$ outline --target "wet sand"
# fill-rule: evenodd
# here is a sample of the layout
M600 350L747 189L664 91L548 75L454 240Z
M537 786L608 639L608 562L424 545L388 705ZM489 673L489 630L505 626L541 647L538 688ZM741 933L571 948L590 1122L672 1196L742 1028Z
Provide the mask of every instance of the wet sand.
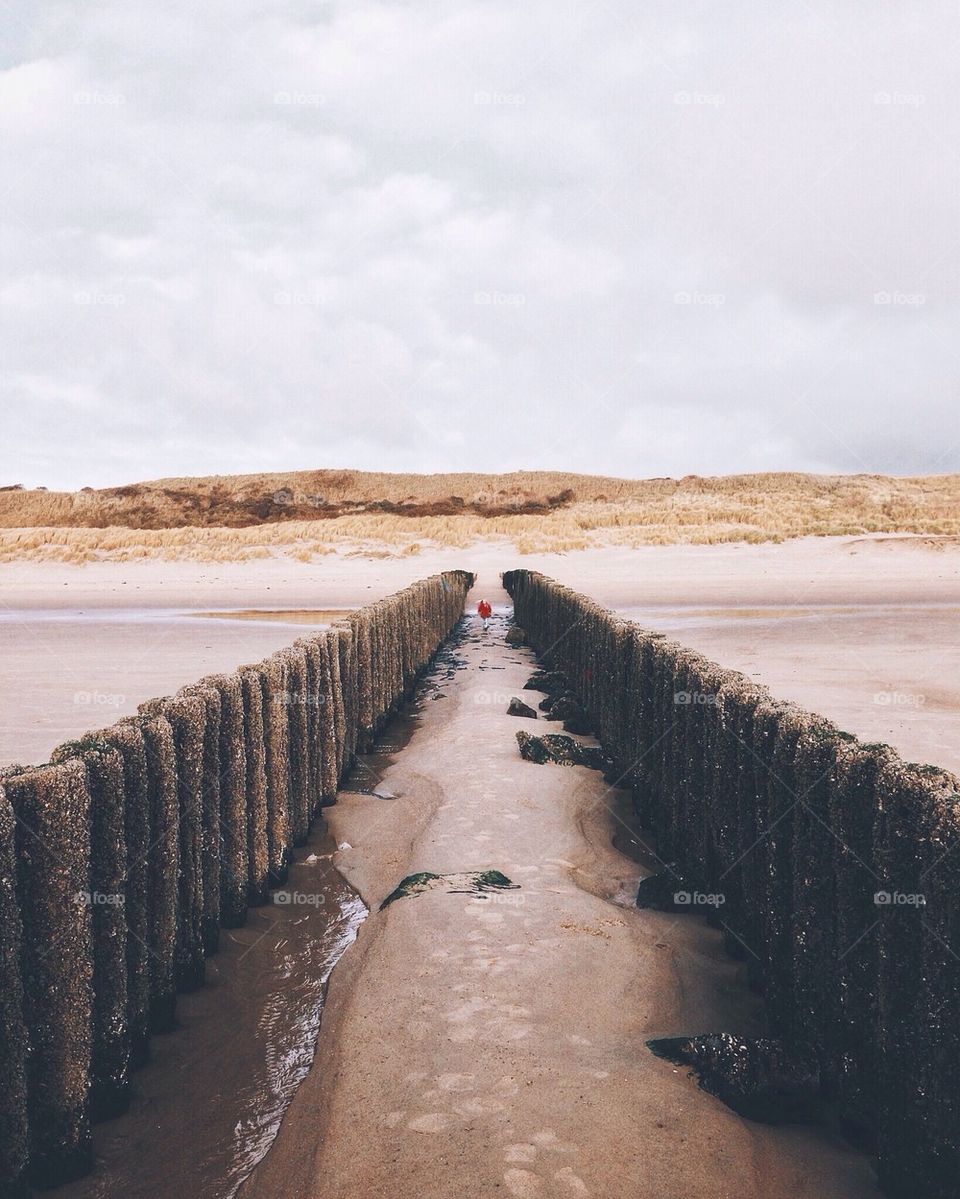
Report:
M259 659L303 635L303 626L275 622L203 620L165 609L26 610L0 607L0 765L45 762L53 748L64 740L110 725L123 716L134 714L142 701L171 693L207 674Z
M868 1161L811 1129L763 1129L743 1122L697 1090L682 1071L646 1054L645 1038L706 1030L757 1031L761 1015L715 935L697 920L632 911L630 901L644 862L642 845L622 822L627 809L588 772L519 763L512 734L526 723L502 715L530 669L523 650L436 682L403 755L379 758L355 776L330 814L333 836L354 846L336 856L349 881L374 904L412 870L502 869L522 885L496 902L434 892L400 902L368 921L334 973L317 1058L281 1127L280 1139L245 1190L254 1196L438 1195L484 1195L843 1196L873 1196ZM302 634L300 621L235 617L238 611L324 614L368 602L435 570L459 565L480 572L480 593L506 607L498 572L516 563L537 568L749 674L864 737L888 740L907 756L958 768L960 553L911 541L829 539L774 546L656 547L522 558L498 544L382 561L329 557L316 566L273 560L213 568L187 563L0 566L0 762L42 760L59 740L110 723L144 699L265 654ZM270 1085L239 1052L251 1037L274 1066L309 1062L314 1048L309 1024L271 1058L267 1009L301 992L294 972L277 981L272 936L265 937L262 992L238 963L248 929L211 964L212 987L182 1000L184 1031L156 1041L156 1062L136 1077L141 1101L124 1120L97 1128L105 1156L130 1144L152 1167L140 1175L102 1173L78 1196L195 1194L199 1177L241 1178L274 1107L241 1123L252 1135L198 1176L168 1160L195 1131L206 1145L231 1145L228 1095L268 1094ZM310 987L326 970L323 945L303 959ZM199 1057L210 1096L183 1075ZM310 910L303 948L322 936Z
M334 859L372 911L332 978L316 1062L287 1112L276 1143L241 1191L243 1199L346 1199L407 1196L429 1199L552 1196L775 1199L865 1199L876 1195L868 1159L819 1129L767 1127L743 1121L644 1046L647 1038L704 1030L760 1032L763 1013L715 934L698 918L636 911L632 902L643 855L633 830L619 822L625 797L610 792L597 772L524 763L514 741L517 729L556 730L556 725L506 717L505 707L533 669L532 654L504 646L502 619L484 636L474 627L458 652L464 663L442 685L445 698L425 705L421 724L381 781L398 797L388 804L364 794L344 795L329 815L334 836L350 845ZM520 887L485 897L444 885L377 907L407 874L426 871L440 875L499 870ZM485 583L488 599L506 598Z
M191 615L200 618L246 621L250 620L279 622L285 624L305 624L315 627L328 624L345 616L350 610L279 609L230 609L222 611L196 612Z
M337 845L325 819L317 821L306 845L296 850L286 885L272 892L270 904L252 910L244 928L221 931L221 950L207 962L207 980L202 990L179 997L177 1030L152 1041L153 1060L134 1075L131 1108L121 1117L95 1127L95 1166L92 1175L55 1192L64 1199L151 1199L197 1195L207 1199L230 1199L273 1143L285 1111L313 1062L329 975L368 913L364 902L333 865ZM359 756L341 794L375 795L384 804L395 798L382 779L419 724L421 710L438 692L436 684L425 678L413 699L385 730L370 753Z
M152 1061L133 1075L133 1095L129 1112L94 1128L95 1164L92 1175L52 1192L61 1199L150 1199L161 1197L229 1199L273 1142L283 1114L312 1062L329 973L354 936L366 913L364 905L331 864L336 847L324 825L319 824L305 847L297 851L287 884L273 895L273 903L252 910L244 928L221 932L221 950L207 962L207 981L202 990L178 997L178 1028L151 1041Z
M960 709L960 609L952 605L914 604L847 607L800 605L788 610L758 608L715 612L693 608L633 607L622 609L623 614L700 651L716 661L764 682L775 695L830 717L838 726L865 741L893 743L907 759L933 763L960 774L960 737L957 732Z
M888 741L904 755L960 771L960 742L951 729L960 716L960 621L960 545L929 538L805 538L779 545L657 546L522 557L502 543L426 551L414 558L367 560L331 554L313 565L280 558L213 566L191 562L90 563L84 566L26 563L0 565L0 762L39 760L58 741L112 721L114 710L86 712L72 703L75 692L91 694L89 705L108 709L115 695L126 697L117 714L125 714L146 698L168 692L212 669L231 668L292 641L303 629L260 619L206 619L142 628L120 626L119 615L134 612L138 621L177 613L288 610L323 614L366 604L440 568L463 567L479 574L481 589L495 590L501 570L520 565L541 570L616 609L685 640L723 664L756 676L778 693L822 714L863 737ZM32 624L48 617L58 619L82 609L85 622L74 627ZM21 628L14 623L18 611L28 618ZM98 614L105 619L102 627L89 622Z

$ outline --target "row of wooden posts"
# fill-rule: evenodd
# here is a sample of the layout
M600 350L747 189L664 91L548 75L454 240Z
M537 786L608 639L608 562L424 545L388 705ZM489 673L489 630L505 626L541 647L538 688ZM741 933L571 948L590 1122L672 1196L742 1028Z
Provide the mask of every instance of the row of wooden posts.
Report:
M472 575L453 570L422 580L252 665L205 678L169 697L143 703L137 715L57 748L46 766L12 768L0 776L0 1196L14 1196L83 1175L92 1163L91 1123L120 1113L129 1102L132 1072L148 1058L151 1033L173 1028L178 994L203 984L206 959L217 950L220 929L243 925L249 907L267 901L271 887L283 884L293 847L303 844L319 808L334 801L339 782L405 696L462 614Z
M764 687L614 613L537 572L517 570L503 576L519 622L546 664L565 675L615 765L621 785L632 788L638 812L655 837L657 852L681 893L723 897L712 911L732 953L746 961L752 981L763 993L773 1034L817 1056L824 1111L848 1134L877 1154L881 1183L889 1194L953 1199L960 1191L960 785L955 777L935 767L905 763L889 746L862 743L821 717L774 698ZM678 1034L725 1030L682 1028Z

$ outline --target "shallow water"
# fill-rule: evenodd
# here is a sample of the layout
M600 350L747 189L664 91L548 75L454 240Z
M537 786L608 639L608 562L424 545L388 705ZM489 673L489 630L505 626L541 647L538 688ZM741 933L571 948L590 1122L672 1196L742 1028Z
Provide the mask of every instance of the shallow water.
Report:
M317 821L306 846L296 851L287 884L273 892L271 904L253 909L243 929L221 931L221 951L208 961L206 986L178 999L178 1030L151 1040L153 1060L134 1076L135 1091L129 1112L117 1119L94 1127L95 1171L87 1178L55 1192L59 1199L193 1199L230 1199L273 1144L284 1113L314 1058L327 982L336 962L354 939L368 909L333 866L335 844L322 820ZM360 758L342 790L371 790L417 727L420 709L440 693L439 683L460 665L453 646L444 649L412 698L383 731L370 753Z
M187 1199L229 1199L271 1146L286 1107L313 1060L328 977L367 913L364 905L331 864L335 846L320 820L305 847L297 851L287 885L274 893L272 903L252 910L244 928L221 932L221 951L208 961L206 986L178 1000L179 1029L151 1040L152 1061L134 1075L134 1096L128 1113L94 1128L95 1170L89 1177L54 1192L61 1199Z
M234 670L238 665L262 658L310 631L303 623L274 620L210 619L182 609L18 610L0 606L0 765L44 762L58 743L109 725L124 716L134 714L142 701L171 693L211 672Z

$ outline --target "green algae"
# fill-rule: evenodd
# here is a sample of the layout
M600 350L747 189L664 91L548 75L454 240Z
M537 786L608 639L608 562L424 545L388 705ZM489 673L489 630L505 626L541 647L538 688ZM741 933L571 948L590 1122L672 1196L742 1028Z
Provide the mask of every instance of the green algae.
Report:
M419 872L406 876L381 903L378 910L382 911L397 899L418 895L437 888L437 883L446 885L447 893L454 894L468 893L475 894L484 894L493 890L519 889L519 885L512 882L508 877L498 870L492 869L480 871L464 872L442 875L430 872Z

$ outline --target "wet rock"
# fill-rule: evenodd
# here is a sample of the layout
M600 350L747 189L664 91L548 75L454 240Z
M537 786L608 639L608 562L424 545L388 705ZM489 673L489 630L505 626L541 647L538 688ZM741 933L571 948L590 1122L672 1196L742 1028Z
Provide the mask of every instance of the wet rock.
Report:
M551 719L560 721L582 719L584 714L581 706L576 697L570 694L564 694L555 698L548 710Z
M537 690L548 693L563 692L569 690L565 677L560 671L536 671L524 685L524 689Z
M646 1044L657 1057L690 1067L702 1089L715 1096L739 1114L762 1123L807 1122L817 1120L819 1113L820 1077L816 1056L811 1047L786 1048L781 1041L770 1039L751 1039L725 1034L708 1034L689 1038L681 1037L650 1040Z
M405 877L391 893L380 903L379 911L383 910L398 899L419 895L442 887L450 894L468 893L480 897L492 891L519 890L519 884L514 884L506 875L495 869L490 870L439 874L428 872L419 872Z
M605 770L610 765L601 748L585 746L570 737L557 734L550 734L538 737L521 731L516 734L521 755L524 759L538 764L553 763L564 765L580 765L595 769Z
M637 907L641 909L672 913L687 913L698 910L691 905L690 898L693 890L675 870L668 869L645 878L639 884L636 900Z
M507 645L514 646L518 646L526 644L527 638L525 631L518 626L512 626L507 632L505 636L505 641Z
M582 712L581 714L563 721L563 728L565 732L578 735L592 735L595 731L590 721Z
M512 697L508 706L507 714L511 716L537 719L537 715L536 711L516 697Z

